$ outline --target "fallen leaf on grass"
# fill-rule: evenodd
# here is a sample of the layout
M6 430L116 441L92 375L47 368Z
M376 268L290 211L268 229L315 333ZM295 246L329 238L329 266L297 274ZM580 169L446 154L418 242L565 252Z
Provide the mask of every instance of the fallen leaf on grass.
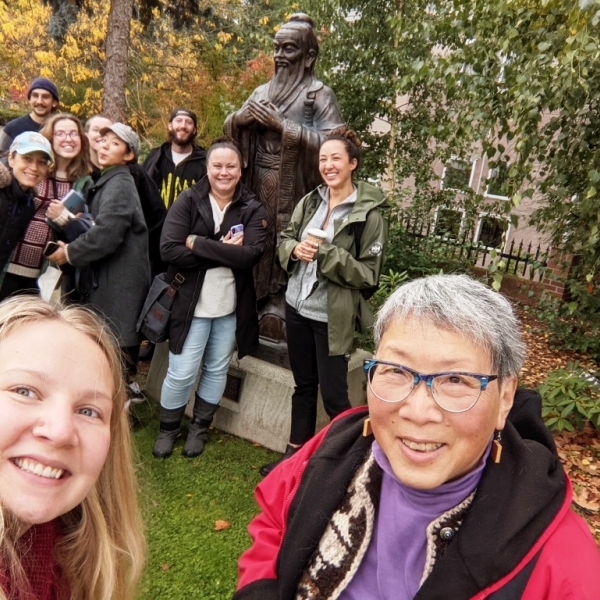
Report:
M228 522L224 520L216 520L215 523L214 530L216 531L220 531L226 529L231 528L231 523Z

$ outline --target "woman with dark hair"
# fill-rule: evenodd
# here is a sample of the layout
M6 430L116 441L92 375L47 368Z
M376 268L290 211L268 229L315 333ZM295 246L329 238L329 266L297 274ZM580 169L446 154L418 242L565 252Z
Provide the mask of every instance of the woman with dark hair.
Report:
M295 384L292 400L292 418L290 440L283 457L262 467L260 473L265 476L279 463L292 455L315 434L318 390L320 386L326 412L331 419L350 408L347 380L349 354L353 351L355 329L365 331L373 320L363 291L377 285L383 262L383 250L387 236L387 224L378 210L386 204L382 191L367 182L353 182L353 174L360 164L360 143L354 131L339 127L328 134L319 151L319 170L324 184L303 198L296 207L288 226L282 233L277 251L281 266L290 274L286 295L286 324L289 356Z
M44 260L43 250L47 242L53 238L52 228L46 223L46 216L53 219L59 216L65 208L60 201L72 189L85 192L92 186L88 141L80 121L71 114L61 113L51 117L39 132L50 141L54 157L54 163L50 164L47 177L36 186L35 206L36 210L21 240L13 252L0 292L0 300L14 293L38 293L37 279L41 273Z
M230 138L218 138L207 152L207 175L198 183L180 194L168 212L163 228L161 243L162 259L169 264L166 280L183 280L175 297L169 324L169 364L161 395L160 431L153 450L154 457L165 458L171 454L197 373L202 362L202 373L196 393L192 419L183 452L184 457L192 458L202 453L209 428L225 388L228 366L236 346L240 358L254 350L258 344L258 321L252 269L263 252L266 233L266 212L250 191L241 184L241 153Z

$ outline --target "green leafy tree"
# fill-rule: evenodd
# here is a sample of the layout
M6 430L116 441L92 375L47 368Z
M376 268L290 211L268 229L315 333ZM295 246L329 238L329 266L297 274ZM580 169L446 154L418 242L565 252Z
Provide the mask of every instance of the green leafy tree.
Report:
M456 131L455 105L461 98L447 99L445 79L432 76L443 48L456 46L460 42L459 31L455 25L452 4L439 0L302 0L298 6L313 18L320 37L319 75L333 88L339 100L344 118L359 134L366 148L362 176L383 176L388 179L396 200L412 199L412 211L426 216L434 205L453 206L459 201L454 193L431 184L436 178L433 167L436 159L444 161L453 155L463 156L472 142ZM468 192L460 200L467 210L467 217L474 217L477 198Z
M492 210L509 215L525 196L539 203L531 221L559 248L578 257L570 269L568 282L571 301L560 306L563 318L573 320L572 328L600 335L600 137L600 0L455 0L448 2L409 0L304 0L299 6L313 16L322 33L321 75L336 92L348 123L362 133L368 147L367 173L389 173L399 198L410 197L414 210L427 215L434 205L463 203L469 217L484 199L473 194L457 195L435 191L432 163L437 158L445 161L451 156L468 156L477 145L487 154L490 166L506 171L504 184L510 195L508 202L497 201ZM372 122L388 124L384 134L374 132Z
M453 4L456 22L462 33L432 72L437 77L444 76L449 100L458 98L456 120L467 127L480 138L489 157L506 157L505 139L513 145L509 175L515 188L525 190L512 196L512 203L517 204L526 196L537 194L539 206L531 219L538 229L548 234L556 247L577 257L568 274L570 301L559 308L563 321L582 338L600 335L600 46L599 42L600 4L599 0L528 0L491 2L455 0Z

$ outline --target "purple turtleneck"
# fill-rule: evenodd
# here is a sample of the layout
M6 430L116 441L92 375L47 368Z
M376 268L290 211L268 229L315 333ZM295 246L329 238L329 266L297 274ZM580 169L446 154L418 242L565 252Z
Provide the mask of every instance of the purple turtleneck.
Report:
M444 513L462 502L477 486L491 448L491 442L475 469L461 478L430 490L419 490L408 487L397 479L387 458L376 441L371 446L376 461L383 471L383 476L379 506L372 538L362 561L354 577L340 596L340 600L412 600L419 589L425 566L426 556L426 530L429 524Z

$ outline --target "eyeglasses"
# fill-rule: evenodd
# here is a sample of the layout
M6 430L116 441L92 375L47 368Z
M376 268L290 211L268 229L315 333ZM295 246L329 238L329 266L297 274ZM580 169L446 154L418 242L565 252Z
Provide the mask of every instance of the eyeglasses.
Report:
M488 375L459 372L448 372L429 374L423 374L398 364L373 359L364 361L364 370L367 375L369 389L379 400L389 403L398 403L406 399L420 382L424 381L431 392L433 399L439 407L448 412L457 413L466 412L476 404L482 392L486 390L488 383L497 379L498 375Z
M77 139L80 137L78 131L72 131L68 132L60 131L56 131L58 132L54 132L54 137L60 140L62 140L66 138Z

